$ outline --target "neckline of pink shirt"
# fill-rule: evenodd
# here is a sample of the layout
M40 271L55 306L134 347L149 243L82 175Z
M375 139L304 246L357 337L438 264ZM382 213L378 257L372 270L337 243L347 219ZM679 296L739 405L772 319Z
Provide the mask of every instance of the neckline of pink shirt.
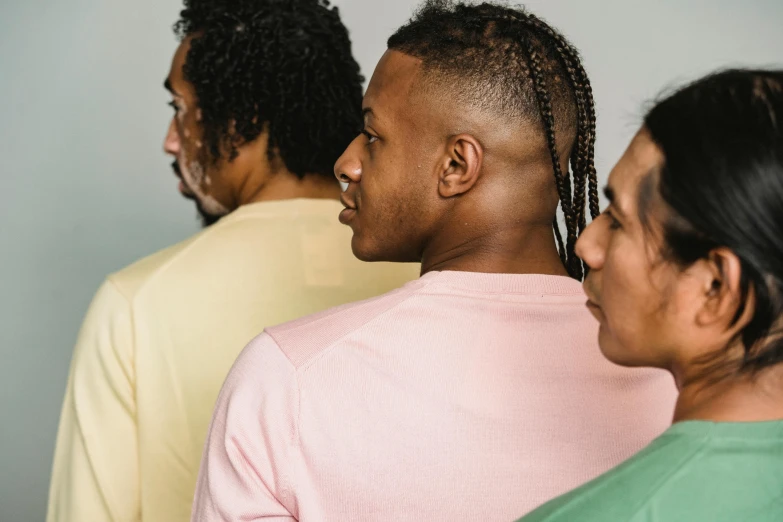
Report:
M451 271L433 271L425 274L418 280L423 283L444 285L465 290L489 293L540 294L547 295L583 295L582 284L571 277L537 274L518 274Z

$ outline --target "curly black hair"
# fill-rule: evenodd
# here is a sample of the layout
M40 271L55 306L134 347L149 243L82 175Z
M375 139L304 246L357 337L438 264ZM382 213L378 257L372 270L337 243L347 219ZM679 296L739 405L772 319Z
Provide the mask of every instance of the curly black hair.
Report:
M301 178L309 173L333 176L333 164L355 136L361 124L362 77L357 63L352 55L350 38L337 9L324 0L186 0L174 30L179 38L193 37L183 70L185 78L193 85L201 112L205 143L211 160L235 159L238 145L254 140L264 131L268 131L270 160L278 154L288 170Z
M505 116L514 117L540 125L549 149L556 184L567 230L567 237L564 245L556 218L553 227L562 262L572 277L582 279L586 268L575 253L576 236L586 227L585 196L587 191L590 214L594 219L599 213L597 181L594 159L596 118L591 86L576 49L555 29L539 18L523 9L489 3L477 5L447 0L427 0L410 21L388 39L388 48L422 59L425 74L442 79L455 90L454 95ZM569 159L571 173L562 171L557 144L573 142Z

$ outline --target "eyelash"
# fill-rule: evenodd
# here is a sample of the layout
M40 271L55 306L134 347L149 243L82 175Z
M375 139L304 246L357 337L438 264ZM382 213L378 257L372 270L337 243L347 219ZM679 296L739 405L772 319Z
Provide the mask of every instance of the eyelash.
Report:
M605 209L604 213L610 220L609 228L612 230L616 230L621 228L621 224L620 223L613 215L609 209Z
M371 134L365 130L361 130L360 133L364 135L367 139L368 140L368 144L371 144L378 140L378 137L375 136Z
M179 109L177 105L174 101L171 101L166 104L169 106L173 109L175 113L179 113Z

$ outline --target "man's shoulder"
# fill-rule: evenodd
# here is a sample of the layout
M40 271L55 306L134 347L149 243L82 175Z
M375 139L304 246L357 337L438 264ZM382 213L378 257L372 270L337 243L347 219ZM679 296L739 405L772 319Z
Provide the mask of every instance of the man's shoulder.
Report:
M383 319L385 315L418 293L427 284L421 280L414 280L399 288L379 296L335 307L289 322L265 329L265 333L273 340L294 366L298 368L306 364L320 354L328 350L342 339L371 323Z
M203 232L194 235L189 238L174 245L165 248L136 261L122 269L109 275L108 279L128 301L132 301L134 297L145 285L174 261L193 243L201 236Z
M295 389L296 375L304 367L339 344L341 340L373 321L383 320L385 314L415 295L425 284L419 279L380 296L339 306L266 329L250 341L236 360L221 392L245 397L257 407L261 397L283 396Z
M244 219L242 214L235 212L216 223L171 246L162 249L135 262L107 277L130 302L145 287L163 274L173 270L177 273L181 270L196 271L218 258L233 255L232 246L236 249L258 232L258 220Z

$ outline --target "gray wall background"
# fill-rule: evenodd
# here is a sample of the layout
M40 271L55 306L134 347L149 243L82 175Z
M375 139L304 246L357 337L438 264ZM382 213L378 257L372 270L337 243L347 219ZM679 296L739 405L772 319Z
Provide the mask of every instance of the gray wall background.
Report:
M0 522L43 521L55 433L73 345L85 309L104 275L195 232L199 226L192 205L178 197L175 179L161 150L170 112L162 85L176 42L170 29L181 6L179 0L136 0L132 2L25 0L0 0L0 207ZM603 181L640 122L643 103L664 88L725 65L781 65L783 3L778 0L663 0L658 2L625 0L530 0L526 5L561 29L581 50L594 87L598 111L597 166ZM337 0L354 41L354 51L368 79L392 31L407 19L417 2L413 0Z

